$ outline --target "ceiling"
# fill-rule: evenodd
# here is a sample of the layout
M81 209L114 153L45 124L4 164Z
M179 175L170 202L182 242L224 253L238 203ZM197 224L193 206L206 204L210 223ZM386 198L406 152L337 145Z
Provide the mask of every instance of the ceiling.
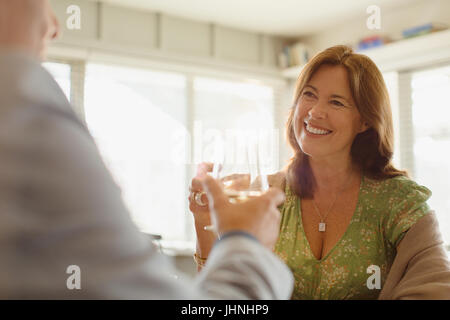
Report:
M101 2L163 13L188 19L217 24L240 29L282 36L301 36L315 33L351 18L369 16L366 12L367 7L371 5L378 5L381 9L381 13L385 10L410 4L419 0L312 0L188 0L101 0Z

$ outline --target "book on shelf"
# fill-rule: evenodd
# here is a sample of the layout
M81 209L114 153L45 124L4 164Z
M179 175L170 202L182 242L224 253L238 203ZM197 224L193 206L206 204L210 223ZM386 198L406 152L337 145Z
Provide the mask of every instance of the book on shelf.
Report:
M448 25L441 23L429 22L431 23L428 23L416 26L406 29L402 31L403 38L410 38L430 33L444 30L448 28Z
M390 42L391 42L390 38L380 35L371 35L373 36L366 37L360 40L357 45L357 50L360 51L369 49L382 46Z
M295 66L300 66L305 64L309 61L310 57L310 49L304 44L300 42L290 45L284 46L282 51L279 55L279 64L281 68L287 68Z

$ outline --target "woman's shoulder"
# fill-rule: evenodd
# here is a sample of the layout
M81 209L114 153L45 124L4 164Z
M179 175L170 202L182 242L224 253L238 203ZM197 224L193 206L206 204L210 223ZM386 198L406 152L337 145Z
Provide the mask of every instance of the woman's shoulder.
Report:
M396 176L391 178L381 179L373 179L365 177L366 181L367 189L369 193L375 193L382 197L384 196L390 199L395 199L399 201L403 200L406 198L416 198L421 201L425 201L431 196L431 192L428 188L405 176Z
M288 183L287 182L286 175L286 171L280 171L271 175L268 175L268 180L269 186L274 188L278 188L284 192L285 194L285 199L284 203L279 207L282 208L289 208L293 206L296 202L298 197L297 196L291 189Z
M403 236L417 221L430 212L430 208L427 202L431 195L431 191L413 180L405 176L398 176L381 180L367 179L367 188L368 196L365 197L367 212L375 213L371 216L380 218L380 221L385 238L391 243L394 248L397 247Z
M280 171L273 174L267 176L269 186L272 187L282 189L280 190L285 191L286 183L286 172L284 171Z

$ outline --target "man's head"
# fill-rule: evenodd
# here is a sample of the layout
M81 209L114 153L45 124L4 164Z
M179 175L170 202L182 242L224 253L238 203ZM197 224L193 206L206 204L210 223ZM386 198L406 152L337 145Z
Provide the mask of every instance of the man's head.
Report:
M48 43L59 35L59 23L48 1L49 0L0 0L0 49L19 49L25 52L41 59L45 59Z

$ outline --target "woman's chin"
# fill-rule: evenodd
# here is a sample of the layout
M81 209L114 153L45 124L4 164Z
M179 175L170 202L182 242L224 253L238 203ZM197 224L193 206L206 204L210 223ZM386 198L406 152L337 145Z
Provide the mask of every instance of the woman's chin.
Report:
M329 151L325 150L322 149L324 148L317 148L316 146L312 146L308 144L304 143L306 144L300 144L300 147L303 152L304 153L310 157L314 158L318 158L327 156L328 153L329 155Z

